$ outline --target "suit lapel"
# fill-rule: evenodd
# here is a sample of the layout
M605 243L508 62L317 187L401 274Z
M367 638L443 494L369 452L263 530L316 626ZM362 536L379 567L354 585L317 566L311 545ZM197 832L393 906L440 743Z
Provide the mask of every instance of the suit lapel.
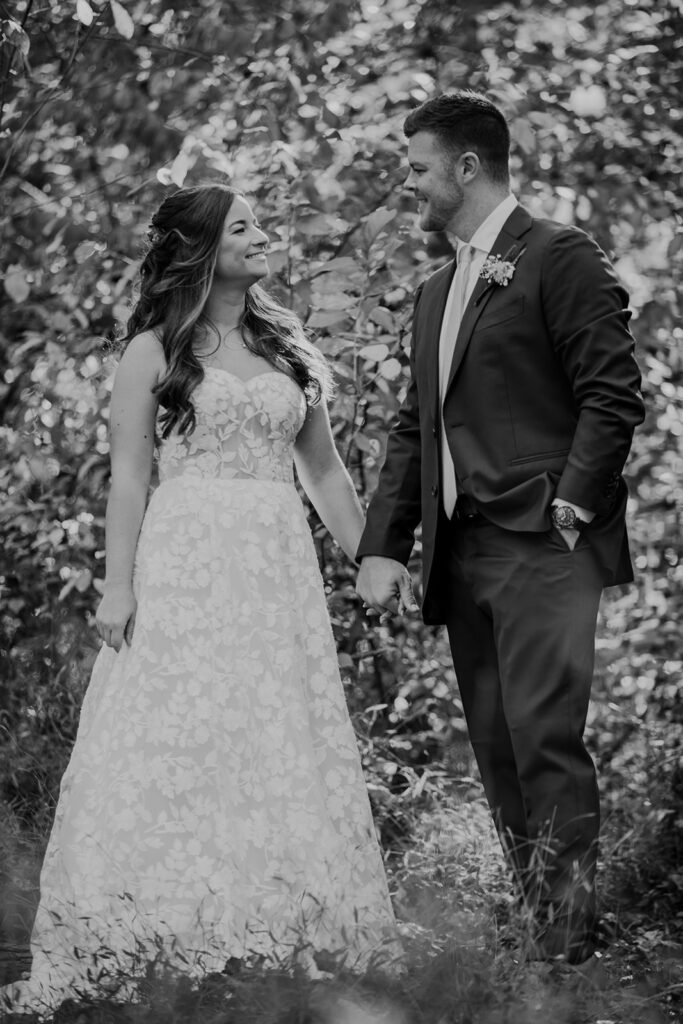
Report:
M442 268L440 279L435 282L435 289L429 305L430 314L426 329L428 338L425 355L427 360L428 388L431 396L435 423L439 422L439 341L447 299L456 267L456 259Z
M459 328L446 390L450 388L461 364L478 320L495 289L501 287L479 276L462 318ZM502 259L514 262L524 247L522 237L532 226L532 216L522 207L517 205L508 218L490 250L493 255L500 255Z

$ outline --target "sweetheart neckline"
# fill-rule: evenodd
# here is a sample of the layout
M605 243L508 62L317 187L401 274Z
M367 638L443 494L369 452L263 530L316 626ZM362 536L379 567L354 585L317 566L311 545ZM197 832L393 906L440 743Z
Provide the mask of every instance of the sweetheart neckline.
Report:
M255 374L247 378L243 378L231 371L221 367L206 366L203 368L205 373L211 371L226 374L245 386L257 379L271 375L276 375L292 382L298 389L298 385L288 374L275 370L263 371Z

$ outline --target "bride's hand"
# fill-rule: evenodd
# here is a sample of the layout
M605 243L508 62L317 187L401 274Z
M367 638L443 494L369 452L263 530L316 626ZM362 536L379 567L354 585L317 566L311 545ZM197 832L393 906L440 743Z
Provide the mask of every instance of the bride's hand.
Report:
M126 584L106 585L104 593L96 614L96 626L98 633L106 645L114 648L118 653L125 639L129 646L132 640L137 606L137 602L130 586Z

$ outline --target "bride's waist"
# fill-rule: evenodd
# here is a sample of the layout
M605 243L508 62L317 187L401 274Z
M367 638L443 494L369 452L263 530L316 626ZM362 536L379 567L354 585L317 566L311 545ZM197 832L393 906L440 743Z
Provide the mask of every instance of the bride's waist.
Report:
M235 526L237 516L239 521L248 524L264 520L283 519L289 521L304 514L304 506L294 482L248 478L211 478L184 474L167 478L162 478L150 498L146 513L148 526L159 518L172 520L190 518L200 522L212 519L217 512L221 516L227 516L231 526Z
M265 445L259 450L230 450L224 446L217 450L205 450L200 447L190 452L172 444L167 444L160 449L158 463L159 479L164 481L174 478L229 481L238 480L293 483L293 457L290 451L275 452Z
M267 476L240 476L227 474L207 475L189 470L181 473L168 474L160 472L159 481L159 486L173 486L198 490L213 489L253 490L255 488L294 488L294 479L293 475L279 477Z

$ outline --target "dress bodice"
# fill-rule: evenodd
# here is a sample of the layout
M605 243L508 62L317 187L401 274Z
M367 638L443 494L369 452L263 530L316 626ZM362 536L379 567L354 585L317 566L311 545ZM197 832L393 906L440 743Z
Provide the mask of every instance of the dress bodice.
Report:
M159 477L161 482L181 476L189 476L213 479L255 479L285 482L293 482L293 445L306 416L306 399L299 386L289 377L278 371L266 371L244 380L224 369L207 367L204 378L192 394L196 417L196 426L187 434L172 433L161 445L159 455Z

